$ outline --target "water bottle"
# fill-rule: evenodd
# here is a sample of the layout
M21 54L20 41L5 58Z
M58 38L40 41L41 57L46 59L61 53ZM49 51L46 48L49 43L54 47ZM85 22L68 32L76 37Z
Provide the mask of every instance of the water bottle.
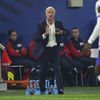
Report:
M27 86L26 91L26 95L29 96L30 94L30 88L31 87Z
M50 81L49 80L45 80L45 87L46 89L45 94L49 94L50 90Z
M35 90L32 84L30 87L30 94L33 95L34 94Z
M40 95L42 93L40 91L39 80L35 80L34 85L35 83L35 93L36 95Z
M35 90L35 94L38 95L42 94L41 93L39 88L36 88Z
M54 82L53 93L55 95L59 94L58 93L56 81L55 79Z
M34 80L30 80L30 86L33 86L33 83L36 81Z

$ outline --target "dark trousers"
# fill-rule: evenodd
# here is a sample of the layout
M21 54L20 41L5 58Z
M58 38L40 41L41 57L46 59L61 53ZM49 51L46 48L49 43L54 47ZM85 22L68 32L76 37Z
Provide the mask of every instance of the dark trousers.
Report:
M72 70L75 68L79 71L82 71L84 69L84 65L79 61L75 59L69 59L69 58L65 56L61 56L61 60L60 58L62 68L65 70L71 71Z
M68 58L65 56L60 56L60 60L62 73L64 86L74 86L75 84L75 76L74 78L75 75L74 68L69 62Z
M32 68L36 68L37 66L37 65L34 61L29 59L25 57L21 57L23 58L16 58L12 60L13 64L17 65L15 64L19 65L23 65L27 68L31 70Z
M84 69L85 69L87 73L86 77L84 77L84 84L87 85L87 84L92 86L94 86L96 83L96 78L94 70L95 70L94 65L95 67L95 58L85 57L81 57L76 59L77 60L83 64L84 65ZM87 83L87 82L88 82L89 83Z
M76 79L76 77L75 77L77 74L78 84L78 85L82 85L81 74L82 70L84 69L84 65L80 62L74 59L69 59L69 58L65 56L61 56L61 60L60 58L61 62L61 66L63 70L64 73L63 74L66 72L67 72L67 74L66 76L68 76L70 75L70 79L69 77L67 79L69 78L70 84L70 85L73 84L71 85L76 85L76 81L75 83ZM69 72L70 74L68 75ZM75 69L76 67L76 71Z
M61 73L60 62L60 57L58 56L59 48L58 46L53 46L55 47L46 47L41 57L40 58L40 88L43 93L45 90L45 83L46 75L46 71L48 68L48 63L50 63L54 70L54 74L56 78L58 91L59 89L63 89L62 77Z
M12 59L12 61L14 65L23 65L25 68L28 68L30 71L32 68L36 68L37 67L37 64L33 61L25 57L19 57L19 58L18 57L17 58ZM18 68L13 68L14 71L15 72L15 78L16 80L19 80L19 69ZM21 73L23 74L23 70L22 71ZM32 73L31 73L31 77L30 78L32 77ZM23 69L23 68L22 69Z
M85 57L79 57L81 58L76 58L76 60L78 60L80 62L87 68L88 66L95 65L95 58Z
M69 59L65 56L60 56L60 59L61 69L65 71L66 73L66 71L69 72L73 71L74 69L74 67L70 64Z

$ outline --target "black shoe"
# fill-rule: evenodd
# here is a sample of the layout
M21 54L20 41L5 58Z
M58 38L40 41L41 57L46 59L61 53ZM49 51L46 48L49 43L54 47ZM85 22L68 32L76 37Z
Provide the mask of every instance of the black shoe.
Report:
M58 90L58 94L64 94L63 89L59 89L61 90Z
M51 92L47 93L50 95L53 93Z
M33 93L30 94L33 95Z

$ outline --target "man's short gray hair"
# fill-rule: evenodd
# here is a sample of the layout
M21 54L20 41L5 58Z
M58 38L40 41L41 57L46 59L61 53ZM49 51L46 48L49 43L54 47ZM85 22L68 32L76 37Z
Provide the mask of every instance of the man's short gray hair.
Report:
M45 12L46 12L50 9L51 9L55 12L56 12L55 8L51 6L50 6L46 8Z

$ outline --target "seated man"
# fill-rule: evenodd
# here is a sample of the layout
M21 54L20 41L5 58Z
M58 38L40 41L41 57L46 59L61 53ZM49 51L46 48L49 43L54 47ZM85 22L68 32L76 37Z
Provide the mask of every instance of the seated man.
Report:
M72 31L71 38L71 39L74 45L78 52L79 51L80 52L84 46L85 44L85 42L79 37L80 33L80 30L77 28L76 27L72 28L72 29L71 33ZM88 52L90 53L86 56L90 56L91 52Z
M85 59L81 61L84 63L86 63L87 66L90 66L90 64L93 65L95 65L95 59L90 58L91 51L89 51L85 54L83 54L82 56L81 51L85 44L85 42L79 37L80 33L79 29L77 28L73 28L72 31L72 35L71 39L72 43L77 51L78 53L79 54L80 54L81 59L78 60Z
M78 55L74 56L76 55L72 56L79 61L84 64L85 67L89 69L89 73L90 79L91 80L90 85L95 85L95 81L94 80L95 78L94 71L95 59L94 58L90 58L91 51L89 51L84 54L81 53L81 51L85 44L84 40L83 42L82 40L79 36L80 34L80 30L78 28L74 27L72 30L72 35L71 39L72 43L73 44L75 48L77 53L78 53L79 57L76 56Z
M68 74L69 73L71 74L67 76L70 77L70 85L76 85L74 79L75 81L75 74L79 75L78 76L77 79L78 77L78 85L82 85L81 78L81 72L84 68L84 65L80 62L72 58L70 52L69 47L68 49L67 45L64 44L59 53L60 57L62 70L65 72L62 74L67 73Z
M27 50L23 47L22 43L19 42L17 38L17 34L16 30L10 30L8 31L9 39L6 46L8 54L9 54L11 61L12 59L13 64L18 65L23 65L27 67L31 70L32 73L33 71L33 69L34 71L37 66L37 64L33 61L27 58ZM17 67L15 70L16 72L14 73L18 75L14 75L17 76L19 75ZM19 77L16 77L16 79L19 79Z

